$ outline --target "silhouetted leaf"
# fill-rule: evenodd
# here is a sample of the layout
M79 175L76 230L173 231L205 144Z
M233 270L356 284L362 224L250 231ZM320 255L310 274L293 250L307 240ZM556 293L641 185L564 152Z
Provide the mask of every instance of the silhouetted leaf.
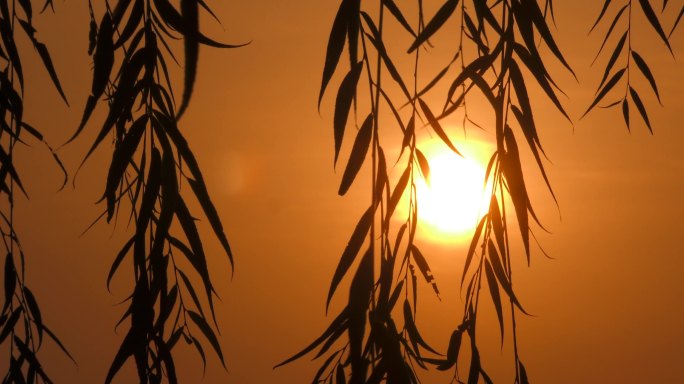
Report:
M523 361L518 360L518 369L520 377L519 378L519 383L522 384L529 384L529 383L526 370L522 362Z
M369 247L360 262L357 270L351 282L349 290L349 325L348 329L349 347L349 358L353 367L352 377L357 371L355 368L362 364L362 349L365 330L366 318L366 313L368 309L373 287L374 271L373 249ZM352 381L354 382L353 376Z
M489 254L489 260L495 275L499 283L514 304L525 314L529 315L522 307L514 293L511 283L505 271L500 257L490 238L488 246Z
M148 119L148 115L144 114L132 124L120 145L114 150L108 172L107 181L105 189L105 194L107 202L107 221L110 221L113 216L114 212L116 197L116 192L119 187L123 176L137 149L141 139L146 130Z
M514 135L510 127L506 126L504 130L504 137L507 150L505 156L502 157L503 163L503 170L514 206L528 263L530 262L529 241L528 209L531 210L522 171L518 148Z
M640 114L647 126L650 132L653 133L651 125L645 108L637 92L630 86L629 89L630 95L636 106Z
M337 66L344 47L349 17L358 17L358 15L349 15L349 10L352 0L342 0L331 29L328 42L321 87L319 92L318 105L319 109L326 88Z
M105 384L110 384L116 374L121 368L127 359L134 354L136 349L142 340L143 344L145 339L141 339L137 329L132 327L127 334L113 360L105 380Z
M480 220L476 228L471 241L464 265L462 277L461 284L462 285L465 279L468 269L470 265L481 235L485 224L488 220L489 214L485 214Z
M462 339L462 335L463 331L460 328L453 331L448 345L447 352L446 361L442 364L437 367L437 369L442 371L447 370L454 366L458 360L459 351Z
M113 47L115 50L121 48L125 44L135 31L139 25L142 19L145 2L142 0L136 0L133 6L125 26L120 32L116 42L114 43ZM118 26L117 16L115 11L115 22ZM117 5L117 9L119 5L123 3L118 1Z
M495 307L500 328L501 340L503 346L504 331L503 310L497 281L493 271L489 260L485 259L485 273L489 289L490 296ZM491 241L489 247L494 246Z
M383 41L382 36L371 18L364 12L360 12L371 31L372 35L367 35L374 46L392 78L399 86L406 97L409 101L412 98L400 74L395 65L389 56Z
M598 93L591 105L589 107L582 116L583 117L587 115L589 111L591 111L606 95L617 83L622 77L625 72L625 67L614 74L611 78L605 85Z
M334 115L334 138L335 152L334 163L336 164L341 146L348 117L352 102L355 96L359 76L363 67L363 60L354 65L344 78L339 88L336 100Z
M410 246L411 252L413 259L424 277L427 283L432 285L433 289L439 298L439 291L431 271L427 262L425 258L418 248L411 242Z
M108 13L103 16L97 36L97 43L93 57L94 64L92 88L91 89L91 94L88 98L81 121L76 131L66 143L67 144L74 140L82 131L90 117L99 99L102 95L109 79L114 61L113 34L112 20Z
M601 11L598 17L595 22L592 26L589 32L590 34L598 24L601 21L611 2L611 0L605 0Z
M344 276L356 257L361 247L373 221L374 211L370 206L362 216L357 224L353 233L341 257L335 272L331 281L331 284L326 301L326 313L327 311L332 297L339 283Z
M68 102L58 78L48 51L45 45L37 40L35 36L35 30L30 23L20 19L18 19L21 25L30 39L34 47L37 51L55 87L64 101L68 104Z
M202 180L195 180L188 178L187 180L196 196L216 236L221 244L229 259L232 268L234 266L233 255L219 216L217 211L209 196L207 189Z
M661 26L657 16L653 10L650 4L649 0L639 0L640 5L646 17L653 28L667 47L671 54L675 55L674 54L671 47L667 37L664 32Z
M20 316L23 311L21 306L17 306L7 320L4 325L0 334L0 345L4 342L8 335L10 335L14 330L14 328Z
M636 51L632 50L631 52L634 60L640 70L649 82L659 102L661 102L656 82L649 68L646 63L643 59Z
M453 151L460 156L462 156L460 153L452 143L445 131L442 128L440 124L431 111L429 107L423 100L419 98L418 101L423 113L427 119L431 126L435 132L446 145Z
M348 162L344 172L338 193L340 195L344 195L352 184L364 161L370 145L373 132L373 115L370 113L363 123L356 136Z
M428 161L422 152L418 149L416 149L415 154L422 174L424 178L429 185L430 182L430 169Z
M23 286L23 293L32 319L35 324L38 331L38 347L42 344L43 333L42 320L42 316L36 300L33 294L27 286Z
M408 32L415 37L416 35L412 28L403 15L401 11L397 6L393 0L381 0L384 5L402 26Z
M191 319L197 326L211 344L214 350L218 356L224 368L226 368L225 362L223 356L221 349L215 334L204 318L204 317L193 311L189 310L185 313L187 313Z
M629 110L629 105L626 98L622 101L622 111L624 120L626 125L629 131L630 127Z
M4 313L6 309L10 306L16 287L17 279L15 265L14 267L13 257L12 253L8 253L6 256L4 268L4 285L5 301L3 307L3 309L0 313Z
M628 7L630 3L628 3L625 5L618 11L611 24L605 35L600 47L592 63L593 64L596 60L600 54L612 32L615 27L621 16Z
M441 28L441 27L453 13L458 4L458 0L446 0L444 3L425 27L419 34L408 50L408 54L416 49L426 41L437 31Z
M417 345L420 345L429 351L433 353L438 354L438 352L428 345L420 334L415 324L410 304L408 300L409 299L405 299L403 310L405 325L407 331L410 339L414 345L414 350L418 355L418 350Z
M609 60L604 71L604 73L598 87L599 89L602 87L610 72L610 71L615 63L621 52L627 37L628 33L626 31L620 39Z
M332 361L338 356L341 351L339 350L334 352L333 352L324 362L319 368L312 382L313 384L320 382L320 378L326 370Z

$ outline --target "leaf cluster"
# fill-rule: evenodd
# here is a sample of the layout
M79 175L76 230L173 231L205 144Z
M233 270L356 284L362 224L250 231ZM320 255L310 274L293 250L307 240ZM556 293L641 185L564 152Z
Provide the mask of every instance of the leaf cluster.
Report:
M598 59L607 43L613 36L619 36L603 70L603 74L593 100L587 109L583 116L587 114L596 107L610 108L620 106L626 127L630 130L630 105L635 106L640 116L652 134L653 130L646 107L639 93L633 85L634 79L631 75L635 66L650 86L651 90L661 105L662 103L655 77L645 59L632 46L633 21L637 12L634 5L637 1L628 0L621 6L612 6L612 0L605 0L599 15L591 28L590 33L599 25L607 23L611 14L613 15L594 60ZM678 16L667 34L650 0L639 0L639 9L660 41L664 44L671 54L673 54L669 39L678 26L684 12L684 5L680 8ZM612 97L614 101L610 101L605 105L600 105L601 101ZM624 91L621 96L617 84L624 84ZM662 13L666 10L668 0L662 2ZM620 32L620 25L625 27ZM624 64L620 66L621 59Z
M134 360L140 383L178 382L172 350L180 339L193 346L206 365L205 349L199 337L203 337L226 367L217 335L214 302L215 291L210 277L207 259L195 219L188 206L186 193L181 193L181 184L187 184L232 264L232 253L219 216L209 196L198 162L177 123L190 102L196 75L200 44L218 47L236 47L217 42L205 36L199 29L199 15L201 8L214 15L202 0L181 0L179 9L167 0L120 0L111 5L106 1L106 10L97 23L91 3L90 51L94 64L91 94L87 99L81 123L70 140L74 140L86 126L99 100L104 99L107 105L107 114L96 138L84 158L84 163L107 137L113 137L114 146L102 199L107 207L101 215L109 221L119 216L123 200L130 204L128 220L136 230L116 255L107 278L107 286L123 265L130 265L135 284L126 300L128 307L118 324L129 322L129 326L104 382L110 383L127 360ZM176 61L172 40L182 40L184 65L183 89L180 105L176 107L173 84L168 67L169 59ZM203 293L205 303L197 293Z
M15 31L20 30L26 36L37 53L55 88L66 102L65 96L46 46L37 39L33 21L33 4L28 0L14 2L0 2L0 9L0 122L0 195L3 205L0 215L0 233L5 250L3 276L4 299L0 316L0 345L7 345L9 350L7 370L2 373L2 383L51 383L51 379L42 367L38 354L46 335L70 358L72 357L59 339L45 324L36 298L26 283L25 256L14 226L14 206L16 186L23 195L27 196L14 160L16 143L27 144L27 138L39 141L47 146L59 166L64 170L59 159L38 130L27 123L24 118L25 111L23 98L25 81L21 54L17 44ZM52 5L51 1L46 1L43 10Z

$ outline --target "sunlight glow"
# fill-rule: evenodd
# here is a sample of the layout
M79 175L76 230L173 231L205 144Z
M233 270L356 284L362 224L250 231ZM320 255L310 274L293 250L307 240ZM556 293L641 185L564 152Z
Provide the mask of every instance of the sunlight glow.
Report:
M416 188L418 204L418 215L423 234L435 242L463 242L469 240L479 219L487 212L490 188L485 189L484 184L486 163L481 162L481 154L472 148L468 151L461 151L465 157L459 156L441 143L434 144L419 146L427 158L430 168L430 178L428 184L422 177L416 180Z

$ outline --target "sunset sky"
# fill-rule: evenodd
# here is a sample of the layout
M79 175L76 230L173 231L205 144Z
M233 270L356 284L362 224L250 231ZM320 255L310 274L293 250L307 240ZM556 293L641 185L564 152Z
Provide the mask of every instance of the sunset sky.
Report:
M562 118L535 88L532 96L542 144L548 156L547 171L560 205L557 209L534 165L525 169L533 205L549 232L534 231L551 261L534 247L530 269L519 251L513 256L516 294L533 317L518 317L519 351L533 383L684 383L684 240L684 127L681 122L684 109L684 36L681 27L671 38L675 59L643 20L637 20L645 32L632 42L654 71L664 107L640 83L655 132L652 136L634 112L631 134L625 128L619 109L598 109L579 119L591 102L606 59L590 66L606 27L587 37L601 1L556 1L557 40L580 81L552 66L554 77L568 96L562 100L574 124ZM304 359L274 370L273 366L306 346L328 326L324 305L333 272L358 218L369 204L368 188L360 181L342 198L337 193L343 167L333 168L333 106L339 73L318 111L317 100L327 40L339 1L239 1L208 2L223 24L204 18L206 33L219 41L251 44L235 50L202 49L193 99L180 125L196 155L234 251L236 266L232 282L227 259L205 225L210 268L220 299L216 309L228 372L223 371L217 358L209 355L205 383L309 383L319 365ZM130 231L124 218L115 225L102 222L78 237L105 207L95 204L102 194L110 152L99 149L78 174L75 185L56 193L62 179L48 152L41 145L20 149L18 167L31 199L19 201L16 213L19 234L27 257L27 284L36 294L45 321L61 338L79 363L77 368L48 343L42 353L45 368L57 383L101 383L126 329L113 330L125 307L119 304L128 294L130 282L119 276L108 293L105 283L111 262ZM56 1L56 13L37 16L38 35L49 47L71 107L62 104L33 52L27 50L26 120L43 131L55 148L71 136L77 126L90 88L92 62L87 54L89 17L86 1ZM442 292L441 303L423 286L418 322L428 342L444 352L452 329L460 321L464 295L459 290L466 245L462 242L442 242L426 236L419 239ZM59 150L72 178L98 130L104 108L103 103L78 141ZM502 356L493 309L484 309L493 342L483 346L483 366L495 376L509 372L510 361ZM202 376L201 360L193 350L180 348L176 363L184 383L198 382ZM450 126L456 145L477 143L485 155L493 132L470 132L464 142L462 127ZM450 376L428 373L424 383L448 383ZM330 316L344 304L345 290L334 299ZM440 2L425 1L428 16L434 14ZM134 376L131 361L118 382ZM341 158L346 160L351 144L346 141Z

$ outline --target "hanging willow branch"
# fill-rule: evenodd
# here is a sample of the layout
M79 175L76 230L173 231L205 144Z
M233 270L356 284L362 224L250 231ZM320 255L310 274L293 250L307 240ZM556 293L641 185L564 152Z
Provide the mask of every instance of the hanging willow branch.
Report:
M286 364L318 349L317 358L328 355L312 381L334 383L418 382L415 366L435 365L438 370L454 370L453 381L462 382L458 370L463 340L469 340L469 370L465 379L469 383L492 382L485 369L476 338L480 303L487 297L495 308L502 342L511 342L515 383L528 383L528 375L520 357L516 327L516 315L525 311L513 288L511 236L520 236L528 265L531 257L530 237L534 237L533 227L543 228L532 206L525 180L529 165L522 163L520 151L526 146L534 158L533 166L540 172L552 198L556 199L544 166L544 155L528 89L535 84L563 117L570 119L558 97L560 91L547 69L548 58L555 59L574 76L573 72L553 37L548 17L553 18L553 2L548 0L541 4L534 0L446 0L425 24L422 2L417 0L415 26L393 0L373 2L379 9L374 19L357 0L342 0L330 33L319 99L319 105L339 64L345 45L349 54L349 70L340 83L336 99L333 128L335 163L339 157L344 136L351 132L347 119L354 105L354 116L367 116L359 125L338 193L344 195L365 163L372 168L371 204L359 221L341 258L332 280L326 307L345 276L351 275L348 303L322 335L306 348L281 364ZM464 314L449 338L446 355L424 358L424 351L439 355L421 337L415 323L417 298L416 269L439 295L426 258L419 249L415 239L418 210L414 179L417 171L429 179L429 163L416 144L416 126L423 121L454 153L459 151L440 122L456 113L463 113L463 127L472 122L466 108L466 99L474 92L481 94L489 105L497 147L488 164L486 182L492 185L489 208L478 224L466 256L461 285L465 290ZM434 78L419 87L419 52L431 50L430 40L453 21L459 25L460 37L451 41L455 47L453 57ZM389 57L395 43L386 40L382 29L388 17L414 38L407 51L415 62L412 82L407 82L395 64L410 57ZM395 183L388 178L387 160L378 127L393 125L402 131L401 154L389 164L398 164L404 159L405 168ZM623 36L609 62L596 99L587 112L592 109L615 84L625 70L604 82L625 40ZM438 84L447 85L446 101L440 112L426 102ZM668 42L647 0L638 0L650 23L668 47ZM356 110L363 79L367 79L369 106L367 115ZM653 77L643 59L628 48L639 68L659 97ZM395 215L395 208L403 195L408 195L409 209L404 221ZM628 83L632 99L650 128L643 104ZM394 119L380 123L380 107L389 109ZM395 308L400 296L404 296L403 311ZM510 323L511 335L503 335L506 322ZM392 230L393 221L402 223L398 230ZM546 49L549 58L539 54ZM460 68L453 64L460 58Z
M200 339L205 339L225 367L225 362L216 334L217 325L213 300L215 294L202 241L194 218L188 207L186 193L181 193L181 185L186 182L233 266L233 257L218 214L210 198L198 163L178 125L178 120L187 107L190 100L195 79L200 44L223 48L232 48L237 46L219 43L206 37L199 29L200 8L210 11L202 0L181 0L179 10L167 0L121 0L113 3L106 2L106 11L97 24L91 3L91 33L90 50L94 63L92 90L86 104L82 121L71 140L77 137L86 125L99 100L103 98L108 101L108 112L100 130L83 162L112 134L115 147L107 174L104 196L107 222L118 214L123 200L130 202L130 218L135 224L135 231L116 256L107 279L107 285L127 260L135 281L128 299L128 308L119 323L129 322L130 326L112 363L104 382L110 383L127 360L134 360L140 383L178 382L172 350L180 339L194 346L205 364L205 348ZM183 41L184 85L180 106L176 107L172 84L166 62L179 56L171 40ZM206 303L199 301L198 288L204 293ZM171 230L173 222L179 223L179 234Z
M611 6L611 0L606 0L597 19L590 29L590 33L614 11L614 16L604 36L594 61L598 59L610 37L616 34L621 34L607 62L593 100L583 116L587 115L591 110L600 105L601 101L613 99L603 108L610 108L620 105L626 127L630 130L630 104L635 107L651 134L653 131L646 107L634 85L635 67L648 83L658 103L662 104L656 80L649 66L646 61L633 46L632 37L635 27L632 23L637 12L636 1L628 0L622 5ZM658 15L651 1L645 0L639 0L639 9L648 22L650 27L670 53L674 56L669 39L678 26L684 13L684 5L680 5L679 13L672 27L666 32ZM665 12L668 4L667 0L662 3L661 12ZM624 83L622 92L615 86ZM625 24L622 32L618 32L620 27ZM624 63L621 67L620 60ZM616 92L620 97L615 97Z
M0 233L5 250L3 277L4 299L0 315L0 345L8 346L9 354L2 372L2 383L52 383L49 375L43 368L38 355L44 337L51 339L69 358L73 359L60 340L45 324L36 297L27 285L25 258L14 223L16 191L28 196L20 179L14 157L17 143L24 143L28 137L44 143L52 153L61 168L61 163L52 150L45 142L41 133L24 121L24 75L20 53L15 40L17 27L23 31L37 52L55 87L66 103L66 98L59 81L46 46L37 40L32 22L33 12L31 1L2 1L0 5L0 35L2 39L0 47L0 113L2 117L0 133L0 196L2 203L0 214ZM42 9L52 5L48 0Z

